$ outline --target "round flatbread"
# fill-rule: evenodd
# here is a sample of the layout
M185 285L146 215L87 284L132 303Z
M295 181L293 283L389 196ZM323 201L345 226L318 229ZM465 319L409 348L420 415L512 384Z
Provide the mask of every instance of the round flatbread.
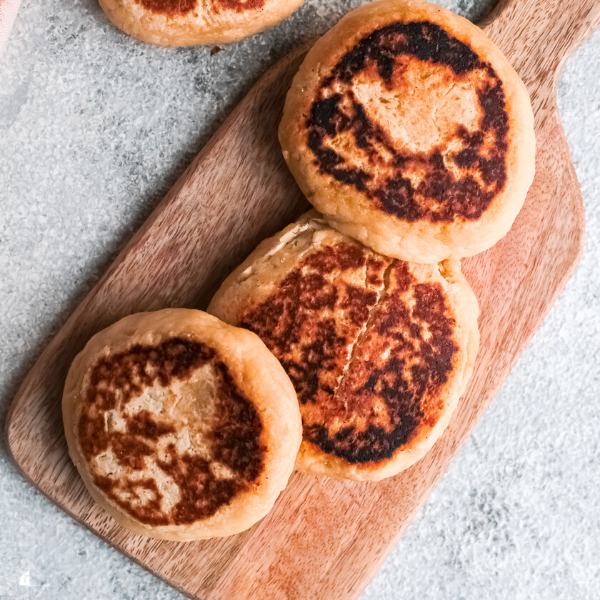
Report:
M295 391L283 368L255 334L227 325L199 310L169 309L129 316L95 335L73 362L67 377L63 398L63 417L70 456L94 499L122 525L139 534L162 539L182 541L230 535L245 530L265 516L288 481L301 440L301 421Z
M284 19L300 6L303 0L99 0L101 6L111 21L121 30L139 40L163 46L183 46L224 43L235 41L260 31Z
M477 302L456 260L432 265L409 263L379 255L356 241L330 228L316 211L312 211L274 237L264 242L222 285L207 310L227 322L255 331L280 361L296 388L303 422L303 439L296 463L298 469L308 473L360 480L381 480L409 467L427 452L446 427L470 377L478 347Z
M385 0L365 5L347 15L312 47L301 67L288 94L279 133L285 159L303 192L333 227L385 255L409 261L428 263L474 255L492 246L507 233L522 206L535 172L535 144L532 110L527 90L500 50L474 24L440 7L415 0Z

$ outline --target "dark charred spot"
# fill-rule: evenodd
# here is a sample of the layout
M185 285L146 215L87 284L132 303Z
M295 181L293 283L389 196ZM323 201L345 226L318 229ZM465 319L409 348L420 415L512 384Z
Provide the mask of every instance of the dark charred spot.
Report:
M317 128L321 128L328 136L332 136L336 134L338 130L343 129L347 124L348 119L344 113L342 113L338 106L342 98L342 94L334 94L330 97L319 101L315 101L311 107L311 122Z
M118 433L110 436L108 443L108 447L112 448L118 462L121 466L128 467L136 470L140 470L144 468L144 457L153 455L153 450L141 436Z
M346 289L346 299L340 305L342 309L347 309L349 313L349 317L353 324L360 326L367 322L370 312L369 307L375 305L377 300L377 295L376 291L366 290L349 284Z
M188 13L196 7L198 0L137 0L135 1L148 10L158 14L175 15L183 15Z
M382 257L378 259L359 243L328 247L309 255L286 277L276 292L258 306L249 307L240 325L259 335L282 364L293 383L301 404L304 440L316 445L324 452L342 458L351 463L376 462L391 458L397 450L411 441L422 426L436 422L438 414L423 406L426 398L435 397L453 369L453 358L458 349L453 341L454 319L449 315L442 288L436 284L420 284L415 280L406 263ZM325 308L317 312L307 308L302 299L307 285L301 283L306 278L315 301ZM333 276L319 287L313 269ZM364 287L356 283L357 269L367 268ZM330 425L340 419L349 423L333 431ZM375 409L383 401L386 413L382 416ZM356 416L362 422L358 427L354 424ZM408 303L407 296L414 299L414 305ZM350 363L347 357L352 347ZM335 296L333 304L328 301Z
M265 0L214 0L217 6L219 6L225 9L232 10L236 12L243 12L249 10L259 9L263 7L265 3Z
M364 266L367 260L363 250L359 244L344 244L342 248L325 247L322 251L310 255L304 260L304 265L312 268L324 275L329 274L336 270L346 271L360 268Z
M111 448L119 465L136 470L145 469L145 457L156 455L156 442L163 436L175 433L175 426L144 409L126 419L126 431L117 431L106 425L107 411L122 407L141 394L145 388L157 385L165 387L176 381L185 381L200 367L210 364L217 378L217 397L209 435L211 460L226 465L235 475L233 479L219 480L212 474L210 461L187 453L179 454L173 444L169 444L170 461L157 461L158 467L178 485L181 497L170 513L166 515L160 508L161 494L153 479L134 481L95 475L95 484L132 516L149 525L185 525L209 517L256 481L263 469L265 448L261 444L262 422L253 404L236 384L228 368L214 349L201 342L183 338L172 338L156 346L136 345L126 352L103 358L93 367L78 426L79 441L86 459L90 461ZM143 503L124 500L122 494L134 499L140 490L151 491L152 499Z
M492 66L482 61L468 45L451 36L437 24L426 22L396 22L375 31L364 38L342 57L329 76L323 78L307 120L307 144L321 173L366 195L383 211L405 221L451 222L457 219L478 220L505 186L508 121L503 85ZM368 117L363 105L357 101L350 87L355 77L362 73L375 74L391 89L400 57L411 57L431 64L449 67L456 78L462 78L475 71L483 73L478 84L477 95L483 116L478 131L469 132L461 124L453 134L467 146L454 157L457 166L467 172L458 178L444 163L443 148L434 148L428 153L409 154L395 150L385 131ZM369 165L384 166L387 173L392 168L393 175L380 177L352 164L340 153L328 145L328 140L347 132L352 134L357 148L368 157ZM425 176L415 188L407 175L407 168L416 165L425 168ZM483 157L482 148L486 132L493 138L492 146ZM340 84L349 89L339 92ZM330 93L335 85L336 93Z
M387 266L385 260L380 260L372 256L367 259L367 284L375 288L378 288L384 284L383 275Z
M125 491L134 496L141 490L147 491L151 493L152 499L136 507L134 516L141 522L154 525L162 525L162 522L157 522L157 515L161 510L160 504L161 496L157 485L154 479L146 479L133 482L128 482L126 487L121 485L121 490ZM109 477L99 476L95 478L95 484L109 496L113 495L116 487L120 485Z
M456 136L463 140L469 148L479 149L483 145L484 141L484 135L482 131L469 132L463 125L457 127Z
M197 8L198 0L136 0L136 2L142 5L148 10L158 14L163 14L172 16L177 15L184 15ZM264 6L265 0L213 0L213 7L217 12L223 9L235 11L239 13L248 10L260 9ZM210 54L213 55L213 50Z
M316 437L312 441L326 452L330 452L352 463L376 462L392 458L397 450L411 441L423 424L436 421L437 415L425 411L423 402L426 398L435 396L453 369L453 358L458 349L453 340L454 320L448 316L442 288L437 284L419 284L414 280L405 263L396 261L390 272L387 289L367 329L354 352L354 359L337 393L339 404L352 414L366 417L363 428L345 428L333 434L329 433L326 422L313 429ZM387 413L384 424L371 412L378 399L384 402ZM409 290L416 301L414 308L410 308L402 297ZM423 341L422 330L425 325L430 335L428 342Z
M85 456L88 457L97 455L103 452L108 448L110 441L110 437L105 430L105 422L103 413L92 410L87 410L82 413L79 422L79 439L81 447Z
M155 441L161 436L176 432L175 429L171 424L158 422L153 419L151 413L146 410L142 410L129 419L127 425L128 433Z
M240 325L258 334L268 347L279 359L293 383L301 404L317 403L332 396L345 367L348 345L353 343L368 318L370 308L377 302L377 290L383 286L382 274L386 267L386 259L367 261L364 247L357 243L342 243L311 254L280 283L279 289L264 302L246 313ZM368 282L366 289L345 281L344 278L365 269ZM343 320L343 325L335 320L331 313ZM334 276L333 282L326 280L325 275Z

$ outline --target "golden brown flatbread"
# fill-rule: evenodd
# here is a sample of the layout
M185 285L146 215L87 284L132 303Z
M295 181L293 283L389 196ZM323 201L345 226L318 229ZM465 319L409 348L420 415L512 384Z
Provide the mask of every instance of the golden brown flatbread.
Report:
M490 247L508 232L522 205L535 171L535 143L532 111L527 90L500 50L472 23L440 7L415 0L384 0L367 4L348 14L311 48L288 93L279 134L284 156L302 191L333 227L387 256L422 263L470 256Z
M95 335L73 362L67 378L63 398L63 418L70 455L93 498L122 525L137 533L157 538L181 541L230 535L246 529L265 516L288 481L301 440L301 421L295 391L282 367L256 335L228 325L201 311L177 309L131 315Z
M113 23L126 33L139 40L164 46L184 46L233 42L260 31L280 21L291 14L301 4L303 0L100 0L100 5Z
M361 480L380 480L407 468L424 455L443 432L470 377L478 347L477 302L456 260L430 265L409 263L379 255L356 241L330 228L316 211L312 211L274 237L264 242L222 285L207 310L228 323L249 329L259 335L287 372L297 392L303 423L303 440L295 466L308 473Z

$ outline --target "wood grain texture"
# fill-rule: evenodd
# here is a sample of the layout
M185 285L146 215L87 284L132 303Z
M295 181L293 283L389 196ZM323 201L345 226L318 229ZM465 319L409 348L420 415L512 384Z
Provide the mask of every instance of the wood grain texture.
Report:
M555 109L555 90L561 66L564 62L590 33L600 24L600 0L501 0L487 19L481 25L489 37L493 39L510 60L528 88L531 98L537 125L540 132L546 121Z
M536 177L523 209L509 234L490 250L464 262L464 270L481 304L481 346L474 376L446 432L429 454L411 469L381 484L346 482L295 474L271 513L251 530L230 538L182 544L147 539L127 533L92 502L69 459L63 433L60 405L64 377L72 360L92 334L129 313L166 307L205 307L220 281L264 238L281 229L308 206L284 164L276 134L285 94L304 54L298 52L279 63L265 75L230 116L42 354L13 401L7 420L8 445L19 470L46 496L103 539L190 597L214 600L277 599L349 599L358 596L411 521L472 430L575 269L583 249L584 221L579 189L555 105L554 90L557 69L600 18L599 3L588 0L508 0L487 25L487 31L503 49L527 83L534 100L538 145Z

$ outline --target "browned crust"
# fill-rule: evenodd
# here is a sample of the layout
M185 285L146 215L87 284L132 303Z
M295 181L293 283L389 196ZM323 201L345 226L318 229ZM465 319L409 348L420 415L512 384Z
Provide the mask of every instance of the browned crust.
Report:
M522 205L533 178L535 161L535 142L531 107L526 89L501 52L476 26L444 9L420 1L381 0L352 11L314 45L304 61L287 96L279 134L286 161L304 193L332 226L383 254L408 261L431 263L450 257L470 256L491 246L507 232ZM453 130L443 131L443 143L420 152L396 145L388 127L402 125L401 120L382 124L368 114L355 92L357 79L381 93L382 102L403 83L405 69L417 73L420 64L437 69L438 87L450 90L454 82L476 91L473 109L479 112L479 126L471 131L456 125ZM427 121L429 95L423 98L424 114L412 118Z
M482 61L469 45L454 38L437 24L426 21L392 23L374 31L349 50L331 70L331 75L322 78L305 125L304 140L322 176L329 176L344 186L350 186L370 199L378 209L403 221L453 222L479 219L505 187L508 122L503 84L491 64ZM446 136L442 142L425 152L411 152L396 149L384 123L374 120L352 90L352 82L359 76L382 84L391 92L403 81L402 71L408 68L410 61L435 66L446 72L445 84L450 90L454 82L467 80L471 75L477 95L477 110L482 114L478 129L469 132L462 123ZM368 156L369 168L353 165L351 153L336 149L336 141L350 132L356 142L352 150ZM416 185L409 176L409 172L420 169L424 174ZM458 143L463 147L461 151L447 149ZM445 162L451 158L453 162L453 169Z
M95 335L74 361L67 378L63 399L63 416L70 455L90 493L120 524L136 533L158 538L182 541L230 535L248 528L268 512L290 476L301 439L301 423L295 391L281 366L256 335L247 331L232 327L201 311L182 309L168 309L161 311L131 315ZM178 445L182 439L178 435L175 449L168 445L159 452L155 451L162 439L200 425L208 442L208 466L228 470L224 478L209 476L201 453L191 457ZM122 483L143 466L145 470L134 493L143 497L147 511L133 510L113 486ZM109 444L117 463L116 470L110 472L111 484L98 479L97 463L92 469L94 458ZM179 491L181 502L173 506L167 515L158 506L157 487L163 486L166 476ZM152 399L158 388L165 391L161 396L171 403L148 414L144 404L131 407L145 390L150 390ZM115 403L121 407L119 426L108 425L110 409ZM210 371L216 392L205 393L206 367ZM98 417L107 424L104 428L93 420ZM208 406L204 398L217 399ZM152 463L143 465L147 456Z
M181 498L168 513L161 509L162 494L153 478L146 478L135 482L93 473L94 484L135 519L149 526L188 525L212 516L222 507L229 504L239 494L259 485L264 468L266 448L262 441L263 425L256 408L236 383L227 365L213 348L202 342L184 337L174 337L155 345L135 345L124 352L102 357L92 368L79 415L78 440L86 460L90 463L110 449L119 465L141 472L144 468L146 458L156 455L159 440L177 432L167 415L155 415L144 409L124 419L125 429L117 431L106 427L106 420L114 409L122 410L145 390L158 385L167 389L175 383L187 381L197 369L209 366L216 379L215 411L211 416L208 456L198 456L178 449L173 441L166 446L167 457L157 459L157 467L178 486ZM213 461L226 466L233 475L225 479L219 479L211 468ZM139 487L151 491L152 501L141 505L134 501Z
M457 264L420 266L382 257L331 229L323 229L317 218L312 241L302 240L307 231L289 235L302 229L295 224L271 240L225 282L209 306L209 312L257 333L286 369L298 393L304 429L302 447L296 463L299 469L315 474L375 480L395 474L420 458L444 429L469 376L477 346L477 303ZM300 219L300 225L310 225L314 212ZM289 268L276 272L270 266L285 263ZM261 284L269 280L269 291L265 293Z

